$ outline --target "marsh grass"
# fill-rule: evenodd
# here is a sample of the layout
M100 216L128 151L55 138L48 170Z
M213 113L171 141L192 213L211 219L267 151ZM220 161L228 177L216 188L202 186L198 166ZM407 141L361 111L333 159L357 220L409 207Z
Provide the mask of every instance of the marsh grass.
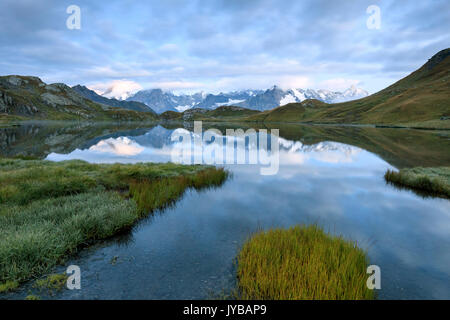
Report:
M157 209L161 209L174 203L184 192L188 188L192 188L199 190L208 187L219 186L227 178L228 174L226 171L221 168L209 168L204 170L203 170L194 175L186 175L174 177L169 177L153 180L144 179L142 180L135 180L130 183L129 194L132 199L136 201L140 216L144 215Z
M398 172L391 170L387 170L384 177L386 181L398 187L410 188L423 196L437 196L450 199L450 167L444 167L424 168L418 167L416 168L402 169Z
M33 287L43 291L45 289L52 293L55 291L61 291L66 285L66 284L68 277L66 274L52 274L45 277L46 278L36 280L33 286Z
M31 278L37 278L68 257L94 241L107 238L130 228L140 219L154 210L163 208L180 197L187 188L192 187L198 189L208 186L219 185L225 180L228 174L225 170L218 168L169 164L99 165L78 161L51 162L47 161L11 159L0 159L0 287L13 282L22 282Z
M366 283L367 279L366 268L368 264L366 253L353 242L348 241L340 237L331 236L322 231L318 226L298 226L287 229L273 229L268 231L255 233L243 246L237 258L237 273L238 281L237 298L242 299L294 300L301 299L370 299L374 297L373 292L367 288Z
M19 286L19 283L16 281L7 281L4 283L0 284L0 293L3 293L12 291L16 290Z

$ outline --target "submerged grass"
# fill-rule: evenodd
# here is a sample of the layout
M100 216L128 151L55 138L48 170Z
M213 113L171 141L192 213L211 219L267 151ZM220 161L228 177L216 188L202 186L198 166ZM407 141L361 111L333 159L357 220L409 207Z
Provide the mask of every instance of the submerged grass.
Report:
M386 181L400 187L405 187L410 188L424 195L433 195L450 199L450 167L442 167L424 168L419 167L415 168L402 169L397 172L391 170L387 170L384 176Z
M207 187L220 186L227 177L228 173L222 169L209 168L192 175L185 175L176 177L164 178L152 181L150 180L144 180L134 181L130 183L129 193L131 198L135 200L139 209L139 214L144 215L148 212L156 209L163 208L171 204L183 194L186 189L191 187L196 189L200 189Z
M52 274L42 279L36 280L36 281L33 286L33 287L37 288L41 290L46 289L51 292L55 291L59 291L63 289L65 287L68 277L66 274Z
M342 238L328 235L318 227L314 225L308 227L298 226L287 229L274 229L264 232L256 233L245 243L238 256L238 298L243 299L291 300L306 299L374 299L374 293L366 287L367 276L366 269L368 262L365 252L354 243L347 241Z
M67 256L76 252L80 247L85 246L96 240L104 239L130 227L138 220L153 211L162 208L179 198L188 187L198 188L220 185L227 177L227 173L224 169L199 166L187 166L172 164L144 164L124 165L120 164L106 165L91 164L81 161L52 162L36 160L0 159L0 288L14 282L21 282L31 278L36 278L47 272L58 263L62 263Z
M4 283L0 284L0 293L4 293L6 292L13 291L19 287L19 283L16 281L7 281Z

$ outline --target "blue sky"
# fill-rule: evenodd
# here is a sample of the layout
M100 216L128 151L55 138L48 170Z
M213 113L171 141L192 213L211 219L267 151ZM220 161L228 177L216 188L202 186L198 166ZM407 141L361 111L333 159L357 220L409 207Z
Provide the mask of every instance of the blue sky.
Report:
M72 85L80 83L101 91L116 86L118 91L131 89L160 87L167 90L193 92L202 90L214 92L244 89L264 89L276 84L284 87L342 89L354 84L373 93L387 86L418 68L435 53L450 46L450 0L420 1L351 0L333 1L315 0L307 1L231 0L183 1L175 0L147 1L125 0L121 1L47 0L2 0L0 4L0 75L15 74L40 76L45 82L62 82ZM66 26L67 15L66 10L69 5L78 5L81 10L81 30L69 30ZM365 11L369 5L377 5L381 11L381 29L368 29L366 23L370 15Z

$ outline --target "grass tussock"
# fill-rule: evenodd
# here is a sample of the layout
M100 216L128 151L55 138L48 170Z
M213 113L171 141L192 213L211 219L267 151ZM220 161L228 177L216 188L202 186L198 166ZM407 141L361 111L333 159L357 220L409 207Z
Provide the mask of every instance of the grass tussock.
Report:
M161 178L153 181L145 179L131 182L130 184L129 193L132 199L136 201L140 216L144 215L157 209L160 209L172 204L182 195L187 188L194 188L198 190L207 187L211 187L218 186L224 182L228 174L224 169L208 168L193 175Z
M424 195L433 195L450 199L450 167L444 167L424 168L418 167L416 168L401 169L400 171L396 172L392 170L387 170L384 177L386 181L400 187L406 187L415 190Z
M6 292L13 291L19 287L19 283L16 281L7 281L4 283L0 284L0 293L4 293Z
M68 277L66 274L52 274L42 279L36 280L36 281L33 286L33 287L37 288L41 290L46 289L50 291L50 292L57 291L61 291L66 285L66 284Z
M219 185L227 178L227 172L222 169L200 166L187 166L172 164L99 165L78 161L53 162L36 160L0 159L0 286L13 282L21 282L31 278L36 278L49 271L57 264L62 263L67 256L96 240L104 239L129 228L141 218L152 211L163 207L179 198L188 187L198 188Z
M357 247L356 243L347 241L340 237L334 237L326 234L318 226L298 226L287 229L275 229L254 234L244 245L238 256L238 298L243 299L294 300L303 299L372 299L375 295L366 286L367 277L366 270L368 263L365 252Z

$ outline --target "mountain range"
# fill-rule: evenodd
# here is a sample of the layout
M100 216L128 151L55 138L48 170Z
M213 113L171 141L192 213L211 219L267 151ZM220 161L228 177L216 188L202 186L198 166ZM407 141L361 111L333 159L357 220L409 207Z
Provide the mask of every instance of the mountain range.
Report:
M0 76L0 123L11 123L15 121L32 119L49 120L124 121L190 120L221 121L289 122L343 124L370 124L424 128L450 129L450 47L437 53L420 68L409 75L377 93L361 98L368 93L354 87L341 93L322 90L305 90L297 89L283 90L275 86L265 91L255 90L215 94L198 93L191 95L177 95L156 89L139 92L131 98L146 100L143 102L124 101L103 97L82 86L70 87L62 83L47 84L37 77L16 75ZM352 101L336 102L349 99L358 99Z
M198 108L207 109L211 110L221 106L237 106L255 110L263 111L272 109L276 107L295 102L301 102L307 99L316 99L328 103L334 103L359 99L368 96L368 92L362 89L353 86L342 92L325 90L301 89L292 89L284 90L274 85L272 88L265 90L248 90L214 94L207 94L203 92L196 93L191 95L187 94L182 94L178 95L158 89L142 90L127 98L127 101L135 101L143 103L150 107L158 113L162 113L166 111L173 111L182 112L189 109Z
M0 77L0 115L14 119L18 117L26 119L59 120L84 120L101 121L105 120L124 121L136 121L153 120L158 117L151 109L144 105L138 103L120 102L120 107L113 105L117 103L111 99L101 100L102 104L92 100L98 100L98 97L85 97L86 93L80 94L78 87L74 89L62 83L46 84L40 78L29 76L10 75ZM148 112L142 112L134 110L126 110L135 108L136 105ZM125 110L124 106L130 106Z
M94 91L89 89L85 86L77 85L72 87L73 90L84 97L98 103L108 106L121 108L131 110L143 112L148 112L155 113L155 111L145 104L140 102L134 101L128 101L118 100L114 98L107 98L98 94Z
M316 100L306 100L301 103L292 103L248 117L247 121L279 122L288 121L295 122L363 124L395 125L411 127L434 128L450 128L450 47L437 53L420 68L409 75L386 88L365 98L354 101L332 104L320 103Z

